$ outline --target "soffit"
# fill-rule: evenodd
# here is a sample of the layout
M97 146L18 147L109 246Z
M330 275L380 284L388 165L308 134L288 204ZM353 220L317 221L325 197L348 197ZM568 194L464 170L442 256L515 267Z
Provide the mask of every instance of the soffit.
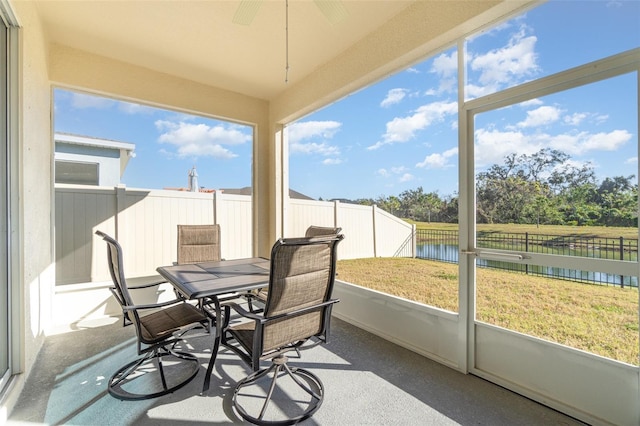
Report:
M342 1L348 15L341 22L331 23L312 0L289 0L289 64L288 83L285 83L286 49L285 24L286 1L263 1L250 26L232 22L240 1L123 1L119 0L77 1L38 0L37 7L49 41L215 87L219 87L256 98L271 100L327 63L387 22L414 2L410 1ZM433 7L437 8L439 2L433 2Z

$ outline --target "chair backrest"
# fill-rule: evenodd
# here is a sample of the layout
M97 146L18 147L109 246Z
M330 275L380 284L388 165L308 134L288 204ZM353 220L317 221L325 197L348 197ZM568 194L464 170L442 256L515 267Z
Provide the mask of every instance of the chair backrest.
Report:
M220 229L219 223L214 225L178 225L177 250L177 264L186 264L221 260Z
M290 238L278 240L271 250L269 290L264 312L265 318L286 314L326 302L330 299L335 281L336 253L337 245L345 236L335 235L307 238ZM326 311L330 311L330 305L325 305L303 314L282 318L266 325L263 332L263 353L293 342L324 333Z
M311 237L331 235L339 234L343 228L339 227L325 227L312 225L307 228L305 233L305 237Z
M102 238L107 244L108 264L115 290L114 295L122 307L123 306L132 306L134 303L127 287L126 280L124 274L122 249L119 243L114 239L108 235L98 230L94 233ZM128 320L128 313L124 313ZM137 312L133 311L133 312L137 317Z

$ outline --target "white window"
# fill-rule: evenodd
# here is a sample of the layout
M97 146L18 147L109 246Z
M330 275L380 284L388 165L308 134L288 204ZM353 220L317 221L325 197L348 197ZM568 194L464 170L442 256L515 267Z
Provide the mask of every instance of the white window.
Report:
M99 164L97 163L77 162L71 161L55 160L55 183L87 185L99 185Z

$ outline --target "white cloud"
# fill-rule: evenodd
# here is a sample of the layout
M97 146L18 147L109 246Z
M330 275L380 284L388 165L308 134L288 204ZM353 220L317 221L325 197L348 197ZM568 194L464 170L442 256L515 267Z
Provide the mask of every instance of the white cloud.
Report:
M607 133L602 132L598 133L583 132L550 136L551 135L544 135L545 141L545 146L562 151L570 155L578 156L593 151L615 151L632 139L632 134L625 130L615 130Z
M154 108L143 105L126 102L118 102L118 109L123 112L130 115L139 114L152 114L156 111Z
M425 158L423 161L416 164L416 167L434 169L441 169L455 166L449 162L450 158L457 156L458 152L458 147L452 148L442 153L434 153L427 156Z
M298 153L310 155L311 154L317 154L325 156L336 155L340 154L340 151L338 147L329 145L326 143L319 143L312 142L304 144L299 143L297 144L290 144L290 153Z
M511 86L516 83L524 81L537 73L539 69L535 49L537 37L527 34L527 28L523 25L518 32L513 35L506 46L492 50L486 53L476 55L471 58L470 63L471 69L479 73L478 78L472 77L474 82L466 86L466 94L471 97L476 97L495 92L501 88Z
M579 161L572 159L568 159L565 163L553 166L553 171L562 173L569 168L577 169L581 169L586 166L587 167L592 167L596 168L599 166L591 161L586 160L584 161ZM549 172L545 172L543 177L548 178L551 173Z
M317 137L328 139L332 138L341 127L341 123L336 121L307 121L305 122L297 122L287 127L289 140L290 144L297 144L304 140Z
M71 92L71 107L79 109L91 108L100 109L106 109L110 108L116 104L116 101L108 98L95 96L79 93Z
M327 158L322 161L323 166L324 165L337 165L342 163L343 161L342 159L338 158Z
M482 84L494 84L497 82L504 83L516 81L520 81L523 77L532 75L538 71L537 58L535 51L535 46L538 38L534 36L526 36L524 29L522 29L510 39L507 46L487 52L472 59L471 64L472 70L480 72L479 81Z
M435 88L427 89L424 93L425 95L430 96L439 96L445 93L453 93L457 88L457 79L454 77L450 78L440 78L438 82L438 87L434 89Z
M162 148L158 150L159 153L168 158L174 158L177 156L172 152L168 151Z
M465 85L465 92L468 98L476 98L481 97L488 94L497 92L499 89L497 84L489 85L491 84L481 85L476 85L472 83Z
M539 132L528 134L521 131L502 131L494 129L478 129L476 133L475 153L477 166L482 167L492 164L501 163L506 155L513 153L522 154L532 154L544 148L550 148L559 150L573 156L582 156L594 151L615 151L632 139L632 134L625 130L616 130L606 133L595 133L586 132L566 133L554 135Z
M607 114L599 114L594 117L594 119L597 124L601 124L605 122L609 119L609 115Z
M495 26L489 28L484 31L475 33L468 36L467 38L470 42L474 41L478 38L489 35L490 36L512 28L514 24L513 21L520 22L525 19L525 15L519 15L513 20L508 20L498 24Z
M448 54L445 53L441 54L434 58L430 72L438 76L438 87L435 89L429 89L424 93L427 95L439 95L443 93L451 93L457 91L457 73L458 69L457 58L457 50L454 50Z
M415 177L409 173L405 173L399 178L399 182L403 183L404 182L408 182L414 180Z
M218 125L212 127L204 124L196 124L181 122L175 122L163 120L159 120L155 122L156 127L161 133L158 139L158 143L173 145L177 149L176 156L181 157L194 156L192 157L208 156L216 158L232 158L238 156L222 145L236 145L243 144L251 140L251 136L240 131L240 127L233 125L228 126Z
M475 136L476 142L474 152L475 152L476 166L481 168L491 164L500 164L506 155L516 152L519 154L531 154L538 151L545 145L534 145L521 131L502 131L490 129L477 129Z
M322 164L327 165L333 165L340 164L344 161L339 157L341 153L340 149L336 146L329 143L325 140L331 139L339 130L342 124L336 121L309 121L294 123L288 127L289 147L291 154L320 155L328 158L323 159ZM317 139L320 141L306 142L302 142L311 139Z
M385 178L392 178L400 183L406 182L416 179L413 175L407 171L408 169L404 166L396 166L389 169L382 168L377 170L376 174L381 176Z
M381 141L379 141L374 144L365 148L368 150L375 150L387 144Z
M583 133L584 138L579 141L579 145L586 151L598 150L607 151L614 151L630 140L632 139L632 134L625 130L615 130L608 133L587 134Z
M398 88L393 89L389 90L386 97L380 104L381 107L385 108L398 103L401 102L408 92L408 89Z
M534 127L546 125L555 122L559 119L562 112L561 110L555 107L549 106L542 106L538 108L527 112L527 118L516 125L519 127Z
M632 157L625 160L625 164L637 164L638 162L638 157L636 156L637 157Z
M450 54L443 53L434 58L432 66L430 71L442 77L457 77L457 50L453 50Z
M407 142L413 138L416 132L424 129L434 123L443 121L449 115L457 114L457 102L435 102L419 107L412 115L405 117L397 117L386 123L386 133L382 136L382 140L377 142L373 145L366 148L369 150L373 150L387 144Z
M564 116L563 120L566 124L574 126L578 126L581 123L587 118L588 114L584 113L575 113L568 115Z

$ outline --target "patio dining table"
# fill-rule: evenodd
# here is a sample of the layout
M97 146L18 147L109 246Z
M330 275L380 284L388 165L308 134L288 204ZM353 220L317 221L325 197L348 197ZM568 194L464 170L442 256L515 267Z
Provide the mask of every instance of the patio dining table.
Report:
M257 258L249 258L167 266L157 268L157 272L167 280L184 297L191 300L198 300L200 304L210 300L214 304L216 331L213 349L203 385L203 393L209 389L210 378L217 355L223 330L222 311L220 301L221 296L233 293L240 293L268 286L269 278L270 263L268 259L256 257Z

